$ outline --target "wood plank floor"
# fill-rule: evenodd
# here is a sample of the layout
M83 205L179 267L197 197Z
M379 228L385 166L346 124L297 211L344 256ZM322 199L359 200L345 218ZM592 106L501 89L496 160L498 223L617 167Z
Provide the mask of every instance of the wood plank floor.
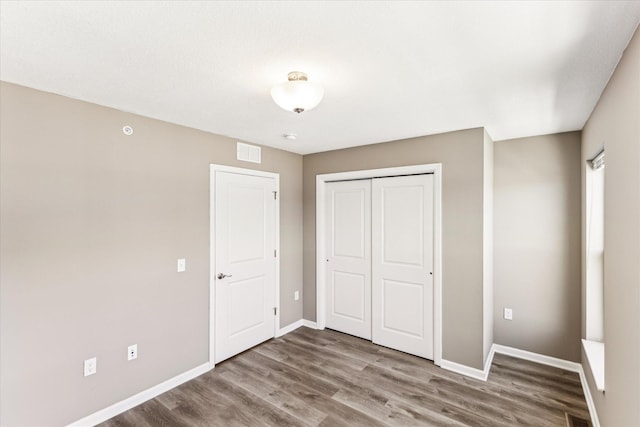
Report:
M497 354L494 359L487 382L478 381L436 367L432 362L376 345L364 340L330 330L318 331L306 328L300 328L282 337L268 341L218 365L215 369L103 423L102 427L133 426L444 426L566 426L566 413L589 420L589 416L578 374Z

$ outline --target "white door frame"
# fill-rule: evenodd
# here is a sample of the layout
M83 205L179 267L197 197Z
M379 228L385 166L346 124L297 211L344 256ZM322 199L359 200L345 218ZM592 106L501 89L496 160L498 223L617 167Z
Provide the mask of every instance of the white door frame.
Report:
M386 177L415 174L432 173L434 177L434 310L434 364L440 366L442 358L442 225L442 163L407 166L323 174L316 176L316 325L318 329L324 329L326 322L326 276L325 271L326 255L325 192L326 182L345 180L365 179L381 177Z
M215 164L210 164L210 272L209 295L209 368L215 367L215 339L214 335L215 329L215 287L216 280L215 245L215 196L216 172L224 172L254 176L261 177L271 178L275 180L276 190L279 196L280 189L279 184L279 174L275 173L228 166ZM274 327L274 338L280 326L280 307L279 307L280 295L280 196L276 200L275 225L275 244L276 248L275 285L275 296L274 307L276 307L276 313Z

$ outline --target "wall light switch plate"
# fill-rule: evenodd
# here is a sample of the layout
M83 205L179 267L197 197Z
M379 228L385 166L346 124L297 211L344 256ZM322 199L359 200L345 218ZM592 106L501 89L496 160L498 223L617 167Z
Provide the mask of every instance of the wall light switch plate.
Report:
M511 308L504 308L504 316L503 316L505 320L511 320L513 319L513 315L512 310Z
M184 272L186 269L186 259L182 258L177 260L177 272Z
M97 358L93 357L95 358L88 359L84 361L84 377L95 374L97 371Z
M294 300L297 300L295 301L299 300L299 291L295 291L294 294Z
M128 346L127 355L128 361L133 360L137 358L138 354L137 344L132 345Z

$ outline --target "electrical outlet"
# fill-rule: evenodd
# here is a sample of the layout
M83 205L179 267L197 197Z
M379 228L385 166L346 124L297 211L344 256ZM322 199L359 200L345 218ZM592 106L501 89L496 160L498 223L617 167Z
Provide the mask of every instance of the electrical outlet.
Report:
M184 272L186 269L186 259L182 258L184 259L178 259L177 262L177 272Z
M503 316L505 320L511 320L513 319L513 315L512 310L511 308L504 308L504 314Z
M299 291L295 291L294 294L294 300L297 300L295 301L299 300Z
M137 358L138 354L137 344L132 345L128 346L127 355L128 361L133 360Z
M95 374L97 371L97 359L95 356L94 358L88 359L84 361L84 377Z

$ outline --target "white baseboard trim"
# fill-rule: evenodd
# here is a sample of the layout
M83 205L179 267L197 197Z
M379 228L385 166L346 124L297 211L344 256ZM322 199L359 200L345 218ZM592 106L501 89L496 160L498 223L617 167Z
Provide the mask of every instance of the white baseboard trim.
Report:
M498 353L554 367L578 373L593 426L594 427L600 427L600 425L595 406L586 377L583 367L580 363L573 362L562 359L522 350L515 348L497 344L493 344L485 364L484 370L474 368L454 362L443 359L441 361L441 368L483 381L487 380L491 366L495 353Z
M276 338L287 334L301 327L307 327L313 329L317 329L316 322L308 321L310 320L301 319L285 327L278 330L276 334Z
M487 380L495 353L499 353L526 360L579 373L580 379L593 426L600 427L599 420L583 367L578 363L497 344L493 344L488 356L483 370L471 367L444 359L441 360L441 368L483 381ZM203 364L123 400L69 424L68 427L77 427L94 426L153 398L194 378L212 369L208 361ZM282 336L303 326L317 330L316 322L301 319L277 331L276 337Z
M210 364L207 362L156 385L110 406L87 416L68 425L68 427L77 427L94 426L153 398L194 378L210 370Z
M493 347L495 352L526 360L562 369L574 372L579 372L582 367L579 363L569 361L562 359L544 355L497 344L494 344Z
M466 365L461 364L444 359L441 359L440 367L447 370L479 380L486 381L485 371L479 369L470 367Z
M588 408L592 423L594 427L600 427L595 405L586 377L583 366L579 363L531 352L497 344L493 344L493 348L495 352L526 360L578 373L580 378L583 391Z
M440 367L450 371L454 372L473 378L483 381L487 381L489 373L493 359L495 353L494 346L492 346L485 362L484 369L482 370L464 365L444 359L441 359Z
M593 427L600 427L599 419L598 418L595 405L584 370L581 364L580 367L579 374L583 391L587 404Z
M479 380L486 381L485 373L481 369L474 368L443 359L441 361L440 367L447 370Z
M153 398L214 368L208 362L176 376L159 384L101 410L87 416L68 425L68 427L77 427L94 426ZM306 326L315 329L317 323L301 319L277 330L275 337L281 337L303 326Z
M317 325L316 322L303 319L303 326L313 329L317 329Z
M276 338L288 334L288 333L293 331L298 328L304 326L303 319L294 322L288 325L283 328L280 328L276 334Z

